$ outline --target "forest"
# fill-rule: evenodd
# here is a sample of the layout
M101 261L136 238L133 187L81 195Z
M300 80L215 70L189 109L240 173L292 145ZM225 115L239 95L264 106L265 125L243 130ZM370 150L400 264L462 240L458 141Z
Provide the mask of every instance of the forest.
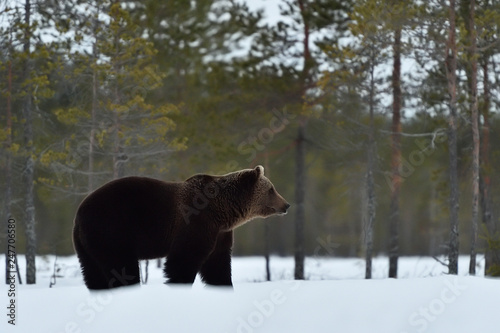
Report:
M304 256L366 257L366 278L371 277L371 257L388 256L390 277L397 277L398 256L434 256L456 274L459 254L471 255L469 272L473 275L478 267L490 275L500 275L500 239L498 230L500 178L496 172L500 163L500 120L497 110L500 104L500 3L488 0L381 1L377 0L283 0L250 2L241 0L167 1L18 0L0 2L0 170L1 252L6 252L8 221L17 221L16 252L26 254L28 283L34 283L35 255L53 254L61 256L74 254L71 235L75 211L83 198L101 185L115 178L137 175L179 182L196 173L222 174L261 165L278 190L292 205L287 216L254 221L236 230L234 254L295 256L295 278L304 278ZM271 17L264 7L278 7L279 15Z

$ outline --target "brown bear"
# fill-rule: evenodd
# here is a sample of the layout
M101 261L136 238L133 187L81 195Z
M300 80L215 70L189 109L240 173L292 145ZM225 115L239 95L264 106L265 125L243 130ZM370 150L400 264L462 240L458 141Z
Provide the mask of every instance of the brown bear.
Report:
M192 284L198 272L204 282L211 285L232 286L231 273L231 256L234 229L254 218L286 213L290 205L276 190L265 174L262 165L253 169L247 169L220 176L198 174L182 182L168 182L142 177L128 177L112 181L104 185L85 198L78 208L74 222L73 237L74 246L80 262L85 283L89 289L106 289L140 283L138 260L167 257L164 268L164 273L168 283L179 283Z

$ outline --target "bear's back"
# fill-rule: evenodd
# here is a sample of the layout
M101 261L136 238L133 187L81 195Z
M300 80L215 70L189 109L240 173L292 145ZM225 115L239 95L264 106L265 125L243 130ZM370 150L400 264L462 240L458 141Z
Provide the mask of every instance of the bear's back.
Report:
M78 209L75 219L75 226L79 228L81 234L88 235L93 235L92 239L85 240L97 244L103 242L108 242L112 239L129 246L140 248L137 244L157 244L164 250L169 245L170 241L166 236L171 234L179 220L179 196L183 183L171 182L166 182L155 179L143 177L127 177L109 182L96 190L85 198ZM148 249L145 254L137 253L140 257L151 256L157 249ZM113 244L114 247L121 244Z

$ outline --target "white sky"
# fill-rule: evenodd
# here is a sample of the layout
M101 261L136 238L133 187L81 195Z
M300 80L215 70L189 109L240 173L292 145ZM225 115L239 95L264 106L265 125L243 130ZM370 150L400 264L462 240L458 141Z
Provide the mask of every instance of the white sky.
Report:
M282 3L282 0L243 0L253 12L259 9L265 9L265 15L264 19L266 23L275 24L281 17L279 9L279 4Z

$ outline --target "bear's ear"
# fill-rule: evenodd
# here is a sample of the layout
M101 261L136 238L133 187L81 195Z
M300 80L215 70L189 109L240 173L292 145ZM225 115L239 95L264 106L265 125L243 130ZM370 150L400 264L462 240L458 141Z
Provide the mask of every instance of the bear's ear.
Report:
M264 174L264 170L263 166L259 165L257 166L256 166L254 170L255 170L258 177L263 176Z

